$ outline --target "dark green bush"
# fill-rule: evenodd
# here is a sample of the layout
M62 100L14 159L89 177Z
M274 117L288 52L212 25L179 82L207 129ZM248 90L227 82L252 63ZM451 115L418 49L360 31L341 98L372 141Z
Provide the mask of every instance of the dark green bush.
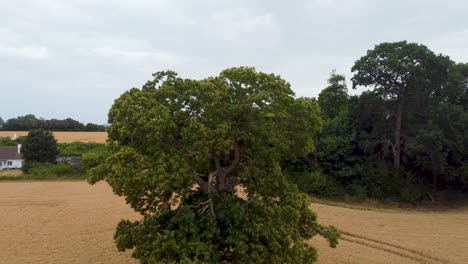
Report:
M451 188L438 192L434 198L441 202L441 203L451 207L455 207L468 203L468 194L460 190L459 190Z
M311 195L315 195L320 197L324 197L333 198L340 197L344 194L343 189L339 187L337 183L334 182L328 177L319 171L308 171L298 172L286 171L286 174L290 180L298 186L299 190L303 192Z
M347 187L348 192L347 193L356 200L364 200L368 198L368 193L367 186L359 184L354 183L348 186Z

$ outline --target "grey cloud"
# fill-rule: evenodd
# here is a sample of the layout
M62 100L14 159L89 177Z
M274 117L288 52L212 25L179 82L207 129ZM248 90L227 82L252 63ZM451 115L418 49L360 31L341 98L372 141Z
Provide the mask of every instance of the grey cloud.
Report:
M289 81L298 96L316 96L324 86L332 68L351 78L350 69L354 61L376 44L386 41L406 40L423 43L436 52L448 55L457 61L467 61L468 17L468 2L459 0L444 1L322 0L275 1L257 0L220 1L212 0L191 1L167 0L105 1L83 0L35 0L13 1L0 0L0 88L2 96L7 93L21 95L20 103L13 100L1 101L0 116L4 119L31 113L47 118L71 117L86 122L106 123L107 111L116 97L129 88L142 86L154 71L169 69L177 71L184 78L202 78L219 73L223 68L242 65L256 66L258 70L279 74Z

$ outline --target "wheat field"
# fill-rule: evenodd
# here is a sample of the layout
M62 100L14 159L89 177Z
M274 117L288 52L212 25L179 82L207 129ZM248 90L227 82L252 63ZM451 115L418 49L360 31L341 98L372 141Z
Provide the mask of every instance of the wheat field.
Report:
M55 138L57 139L58 143L82 142L88 143L92 142L97 143L105 143L107 139L107 132L53 132ZM23 136L27 136L28 131L0 131L0 137L8 137L12 138L16 134L17 137Z
M121 197L116 197L106 182L91 186L82 180L73 182L0 182L0 264L31 263L139 263L132 259L130 252L117 252L113 242L113 236L116 226L120 219L137 219L138 215L133 212ZM468 263L468 208L437 212L388 209L354 209L322 204L311 204L312 209L317 213L322 224L333 224L342 231L342 238L336 250L329 248L325 240L317 236L309 242L319 250L319 264L364 264L379 263L383 264L400 263L416 264L421 263L456 263L461 264Z

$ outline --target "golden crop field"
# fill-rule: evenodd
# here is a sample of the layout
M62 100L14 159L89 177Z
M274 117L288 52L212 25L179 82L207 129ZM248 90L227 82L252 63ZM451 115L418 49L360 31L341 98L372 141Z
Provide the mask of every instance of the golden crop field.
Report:
M88 142L101 143L105 143L107 139L107 132L53 132L55 137L59 143L81 142L90 143ZM21 136L25 136L29 133L26 131L0 131L0 137L12 137L16 134L17 137Z
M0 264L21 263L139 263L132 259L130 252L117 252L113 242L115 228L120 219L137 219L138 215L132 211L122 198L114 195L106 182L91 186L82 180L77 182L0 182ZM336 250L329 248L325 240L317 236L309 242L319 249L319 264L365 264L376 263L380 264L455 263L463 264L468 262L468 208L449 210L440 212L369 208L361 210L321 204L312 204L312 209L318 213L321 224L334 224L344 233Z

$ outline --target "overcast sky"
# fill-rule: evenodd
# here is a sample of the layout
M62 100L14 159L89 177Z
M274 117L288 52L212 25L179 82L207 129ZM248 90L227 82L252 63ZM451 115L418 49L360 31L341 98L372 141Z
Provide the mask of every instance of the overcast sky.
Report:
M182 77L199 79L218 74L224 68L236 66L255 66L257 70L279 74L290 83L298 96L315 97L325 85L332 68L350 78L353 62L378 43L405 40L424 44L437 53L448 55L457 62L468 62L468 1L394 0L355 0L263 1L245 0L226 1L214 0L183 1L167 0L114 0L110 1L82 0L0 0L0 115L4 120L30 113L47 119L71 117L83 122L107 123L107 113L115 98L132 87L139 87L151 78L151 73L161 70L172 69Z

